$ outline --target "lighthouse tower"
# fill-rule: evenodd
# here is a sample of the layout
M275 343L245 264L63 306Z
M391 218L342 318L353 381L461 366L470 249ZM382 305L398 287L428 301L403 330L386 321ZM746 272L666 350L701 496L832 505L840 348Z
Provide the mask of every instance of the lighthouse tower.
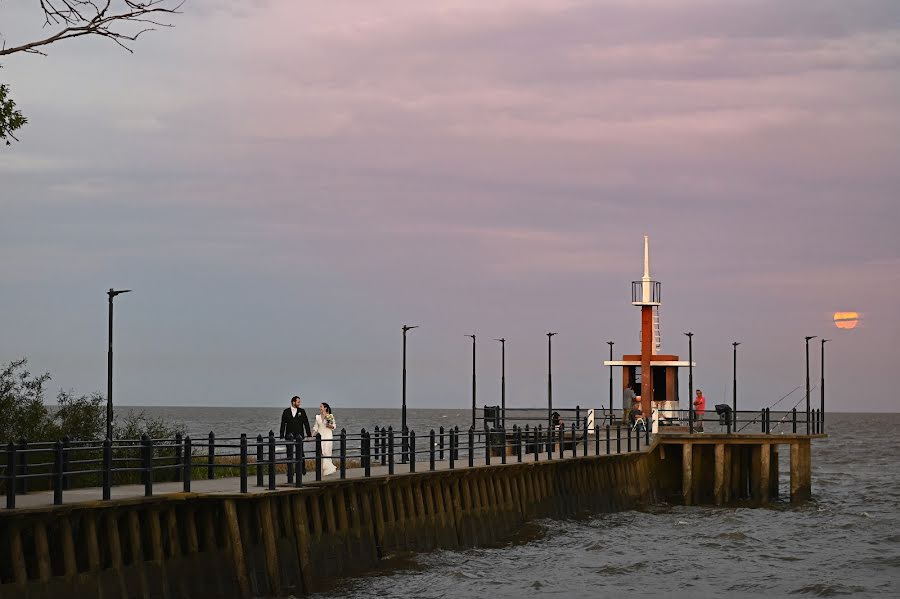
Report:
M640 355L641 369L641 410L647 415L651 414L651 408L654 397L654 391L652 360L657 353L660 346L659 321L659 307L661 303L661 286L660 282L652 280L650 274L649 237L644 235L644 266L642 280L632 282L632 304L641 308L641 351Z
M640 354L624 354L621 360L604 361L605 366L619 366L623 367L622 380L623 389L631 385L640 399L642 412L647 416L651 415L654 408L658 410L660 416L670 422L676 417L679 406L678 391L678 369L690 365L685 361L680 361L677 355L660 354L661 346L659 311L661 303L661 284L651 278L650 267L649 237L644 235L644 254L643 275L639 281L632 281L632 304L641 308ZM630 409L630 405L623 405L623 409Z

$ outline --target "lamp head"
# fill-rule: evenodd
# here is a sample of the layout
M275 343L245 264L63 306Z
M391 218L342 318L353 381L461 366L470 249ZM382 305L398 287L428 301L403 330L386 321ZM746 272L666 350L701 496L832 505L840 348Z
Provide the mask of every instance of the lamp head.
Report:
M407 325L403 325L402 330L405 332L412 329L419 328L419 325L415 325L411 326Z
M557 335L559 333L553 332L549 332L548 331L547 336L550 337Z
M129 289L121 290L115 290L111 287L107 293L108 294L110 298L112 298L118 295L126 293L133 291Z
M806 336L805 339L808 343L809 340L817 338L817 336Z

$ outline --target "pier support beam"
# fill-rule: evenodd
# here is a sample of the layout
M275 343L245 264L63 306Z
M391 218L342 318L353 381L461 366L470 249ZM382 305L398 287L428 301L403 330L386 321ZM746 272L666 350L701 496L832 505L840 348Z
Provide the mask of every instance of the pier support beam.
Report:
M684 505L692 505L693 501L693 445L690 443L684 443L682 447L682 494Z
M770 487L769 492L770 500L777 500L779 496L779 477L780 473L779 468L779 450L778 445L773 444L771 447L770 472Z
M759 501L764 504L769 502L770 496L770 480L771 468L770 464L771 452L771 445L767 443L761 443L759 447L760 456L759 461L760 464L757 496Z
M718 506L724 505L726 500L725 461L726 446L723 444L716 444L715 449L714 480L714 503Z
M809 438L792 442L790 446L791 480L791 503L801 503L811 498L811 450Z

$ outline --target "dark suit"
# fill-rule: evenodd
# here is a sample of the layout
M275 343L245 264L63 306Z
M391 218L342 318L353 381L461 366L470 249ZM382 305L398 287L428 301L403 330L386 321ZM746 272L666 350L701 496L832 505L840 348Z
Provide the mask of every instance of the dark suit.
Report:
M292 417L291 408L287 408L283 412L281 420L280 431L279 437L283 439L289 432L295 439L299 436L306 437L311 436L311 430L307 416L305 412L302 408L298 408L296 415Z
M298 408L296 415L292 417L291 408L287 408L283 412L281 421L279 437L283 439L286 434L291 434L295 440L301 440L306 437L311 436L311 430L307 416L305 412L302 408ZM294 443L287 443L287 457L289 461L288 469L289 473L289 481L292 476L293 471ZM305 475L305 461L301 465L301 473Z

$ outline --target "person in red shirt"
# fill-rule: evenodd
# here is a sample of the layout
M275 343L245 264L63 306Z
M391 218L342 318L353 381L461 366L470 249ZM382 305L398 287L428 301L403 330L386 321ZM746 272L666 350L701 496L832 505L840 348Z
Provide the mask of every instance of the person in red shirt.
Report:
M699 388L696 392L696 397L693 402L694 410L694 418L696 423L696 430L703 433L703 417L705 410L706 399Z

